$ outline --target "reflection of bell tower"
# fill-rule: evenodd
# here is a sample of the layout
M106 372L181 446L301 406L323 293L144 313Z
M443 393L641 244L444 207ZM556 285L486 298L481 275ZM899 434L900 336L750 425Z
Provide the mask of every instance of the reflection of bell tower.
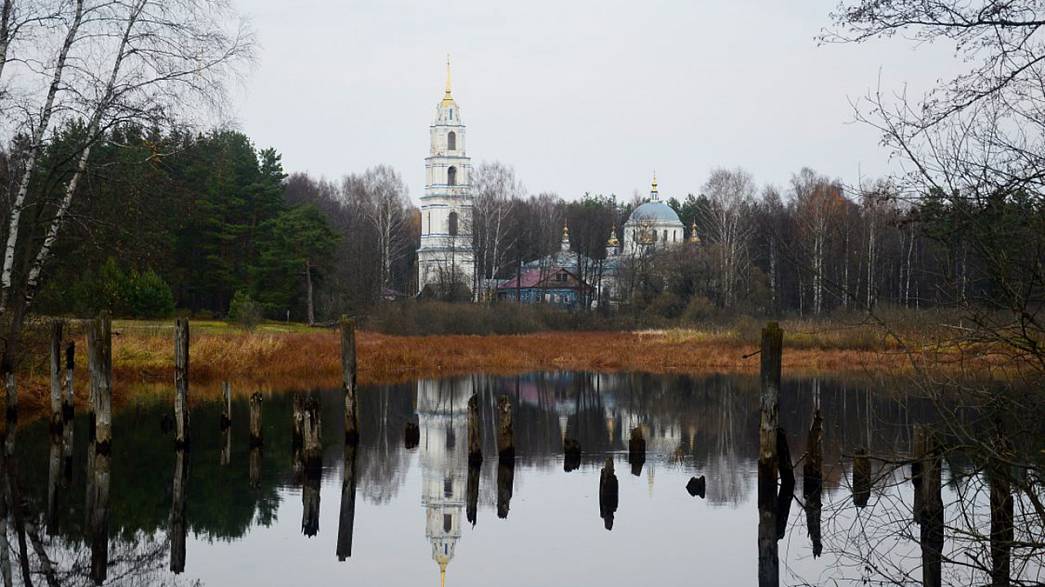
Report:
M439 567L441 578L444 582L447 566L454 555L454 549L461 536L461 522L465 508L467 471L467 402L472 393L472 383L469 378L448 380L422 380L418 382L416 402L420 432L420 461L422 469L422 503L426 512L426 536L432 546L432 557Z

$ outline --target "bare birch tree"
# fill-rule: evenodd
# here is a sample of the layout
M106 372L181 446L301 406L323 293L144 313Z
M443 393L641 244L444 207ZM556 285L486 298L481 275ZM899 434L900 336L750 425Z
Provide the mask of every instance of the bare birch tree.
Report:
M710 230L709 239L717 248L717 269L720 276L722 303L726 307L733 307L736 300L736 289L745 269L749 265L748 246L752 231L750 209L757 188L750 173L738 168L733 170L715 169L704 186L705 193L711 202L705 220Z
M477 274L480 284L485 279L492 279L496 277L505 263L507 252L512 245L514 237L509 230L508 220L517 201L524 196L524 188L511 167L498 162L482 162L473 170L473 237L475 244L477 264L480 270Z
M360 179L365 216L375 231L379 255L380 277L381 288L389 288L392 283L392 266L406 250L407 242L402 238L404 225L408 222L407 207L407 189L402 179L393 168L381 165L367 170Z

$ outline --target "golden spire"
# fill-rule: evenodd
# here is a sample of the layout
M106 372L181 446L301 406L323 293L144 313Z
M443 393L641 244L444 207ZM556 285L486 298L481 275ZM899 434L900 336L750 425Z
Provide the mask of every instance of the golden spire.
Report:
M445 587L446 570L446 566L447 566L446 562L441 562L439 566L440 566L440 583L441 587Z
M444 97L441 102L442 106L452 105L454 101L452 96L451 87L452 87L451 80L451 74L450 57L448 53L447 57L446 68L446 81Z
M655 170L654 169L651 190L651 199L654 201L658 201L659 199L657 179Z

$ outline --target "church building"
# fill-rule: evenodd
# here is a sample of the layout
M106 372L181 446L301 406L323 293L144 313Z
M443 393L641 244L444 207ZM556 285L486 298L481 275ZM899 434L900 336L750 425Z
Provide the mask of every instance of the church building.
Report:
M682 245L684 241L684 225L671 207L660 199L656 176L654 175L651 186L650 199L636 208L631 214L624 226L624 255L634 256Z
M418 252L418 293L423 293L426 288L442 296L462 286L471 291L474 277L474 259L472 239L473 196L471 182L471 162L466 153L465 130L460 109L452 96L450 66L448 59L444 97L437 105L435 119L430 127L430 154L425 160L426 172L426 185L421 201L421 237Z

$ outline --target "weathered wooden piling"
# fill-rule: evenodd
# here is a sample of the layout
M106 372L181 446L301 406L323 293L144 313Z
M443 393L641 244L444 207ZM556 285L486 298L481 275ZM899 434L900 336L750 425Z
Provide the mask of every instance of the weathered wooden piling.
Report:
M64 322L60 320L54 320L51 325L50 356L50 382L51 386L50 393L51 417L50 427L53 433L59 433L64 422L63 405L62 344L63 340Z
M912 466L912 480L915 490L915 517L920 525L920 542L922 553L922 575L923 585L930 587L939 587L942 582L942 554L944 537L943 522L944 509L941 495L942 475L941 457L937 441L931 430L921 425L915 425L913 433L914 462L917 466Z
M769 503L775 501L778 472L777 437L782 357L783 332L776 322L770 322L763 329L761 335L761 378L760 401L760 448L758 465L759 471L766 473L759 476L760 483L759 490L760 499Z
M87 333L88 357L91 385L91 399L93 419L94 441L103 451L107 450L111 442L111 408L112 386L111 317L107 311L103 311L99 317L89 322Z
M249 404L249 425L250 447L259 447L263 445L262 410L262 396L260 392L256 392L250 397Z
M869 501L871 490L871 462L867 450L863 448L860 448L855 451L853 458L852 471L852 491L853 501L856 506L860 508L866 507Z
M473 394L468 401L468 462L471 464L478 464L482 462L481 439L481 427L480 402L478 394Z
M75 399L74 378L75 356L75 341L69 341L65 348L65 381L63 401L63 417L66 422L72 421L74 416L74 403Z
M481 469L479 463L471 463L468 467L468 474L466 490L466 519L474 527L477 521L477 509L479 489L479 482Z
M190 344L189 331L189 324L187 318L180 318L175 321L174 338L175 380L175 399L174 406L175 428L175 444L179 447L189 447L189 411L187 398L189 381L189 348Z
M170 570L176 574L184 572L186 556L187 523L186 516L186 497L189 461L187 451L183 448L177 448L176 453L175 466L172 483L172 502L169 520L168 537L171 544Z
M630 431L629 442L629 453L628 460L631 467L631 473L635 476L639 476L646 459L646 442L643 431L641 426L636 426Z
M351 556L354 528L355 497L356 489L356 446L351 443L345 443L343 457L343 476L336 554L340 562Z
M263 453L262 448L259 443L258 445L252 445L249 450L248 466L249 484L251 488L256 489L260 487L261 481L261 471L263 459Z
M498 518L506 519L508 515L510 507L510 501L513 495L514 479L514 460L501 460L498 465L497 474L497 512Z
M51 434L50 438L48 466L48 490L46 523L48 536L58 536L60 505L61 490L63 486L63 477L62 472L63 456L62 435Z
M822 554L822 531L821 527L822 507L822 474L823 452L822 444L823 432L823 422L818 405L813 412L813 417L808 434L806 458L803 467L803 506L806 514L807 530L811 541L814 559Z
M604 467L600 470L599 489L599 500L600 516L604 522L604 526L606 530L612 530L615 512L618 510L619 491L618 480L615 474L613 461L611 457L607 457Z
M302 453L307 477L318 477L322 467L322 444L320 403L316 397L310 396L303 401L302 436Z
M220 419L220 427L222 430L226 430L231 426L232 418L232 405L231 384L227 381L222 382L222 393L223 397L222 412Z
M563 442L564 458L564 472L570 472L579 468L581 461L582 449L578 440L571 438L565 438Z
M292 396L292 447L295 451L299 450L303 446L304 438L304 396L300 393L294 393Z
M510 398L506 395L503 395L498 398L497 404L498 420L498 433L497 442L499 459L502 461L513 461L515 454L512 415L512 407Z
M343 375L344 401L345 406L344 413L345 442L356 443L359 439L359 430L358 423L356 389L357 368L355 322L343 316L339 323L341 339L341 356Z
M418 447L420 440L420 428L416 422L411 421L406 423L404 430L404 447L409 450Z

